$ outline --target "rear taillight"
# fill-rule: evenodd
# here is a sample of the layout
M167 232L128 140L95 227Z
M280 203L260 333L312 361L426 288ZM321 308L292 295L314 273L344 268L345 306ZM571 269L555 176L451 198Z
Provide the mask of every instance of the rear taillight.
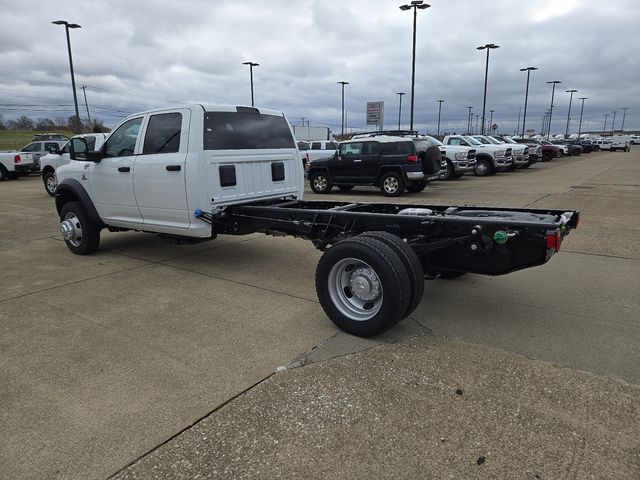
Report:
M416 163L418 160L418 156L414 155L408 155L407 158L407 162L412 163Z
M552 230L547 231L546 236L546 245L547 249L554 249L556 252L561 250L560 249L562 237L560 229Z
M17 164L21 163L21 159L20 155L15 155L14 158L14 163Z

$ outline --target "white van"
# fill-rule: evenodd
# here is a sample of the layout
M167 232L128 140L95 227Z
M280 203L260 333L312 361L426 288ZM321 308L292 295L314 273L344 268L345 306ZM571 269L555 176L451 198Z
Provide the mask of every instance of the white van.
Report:
M611 139L611 151L621 150L626 152L630 151L630 136L615 135Z

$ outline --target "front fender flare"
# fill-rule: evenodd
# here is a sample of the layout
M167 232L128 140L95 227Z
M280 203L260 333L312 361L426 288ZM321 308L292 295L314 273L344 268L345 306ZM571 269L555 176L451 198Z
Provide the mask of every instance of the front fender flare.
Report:
M59 183L56 191L55 202L58 215L60 215L62 209L65 204L71 201L79 201L83 206L87 214L92 221L99 225L104 225L89 195L83 185L77 179L65 179Z

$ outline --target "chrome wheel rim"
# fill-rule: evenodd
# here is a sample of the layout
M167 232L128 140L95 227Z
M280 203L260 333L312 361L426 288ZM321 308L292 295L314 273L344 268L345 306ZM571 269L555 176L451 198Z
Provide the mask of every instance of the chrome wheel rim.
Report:
M483 162L476 164L476 171L477 171L479 175L484 175L487 173L488 169L487 164Z
M65 216L63 220L60 224L60 231L65 241L76 247L80 247L82 240L82 226L79 219L74 212L68 212Z
M394 193L398 190L399 186L399 182L398 182L397 178L393 177L389 176L391 177L386 177L383 182L383 187L386 193Z
M321 175L314 177L313 183L315 188L318 190L325 190L327 187L328 182L327 181L326 177L325 177Z
M332 268L328 277L328 291L334 305L343 316L355 321L367 321L374 317L381 309L384 298L382 285L378 275L372 267L361 260L353 258L345 258L336 263Z
M57 181L54 175L52 175L46 178L46 189L51 193L55 193L55 192L57 188Z

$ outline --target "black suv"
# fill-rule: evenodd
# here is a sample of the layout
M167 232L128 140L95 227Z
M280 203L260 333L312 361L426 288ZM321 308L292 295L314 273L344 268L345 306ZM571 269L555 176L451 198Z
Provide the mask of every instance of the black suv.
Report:
M332 157L312 161L309 167L308 176L311 189L316 193L329 193L334 185L343 190L349 190L358 185L369 185L378 186L385 196L400 196L405 189L410 192L421 192L426 186L428 177L438 173L440 169L441 154L437 147L431 147L425 152L418 153L412 139L390 136L377 136L375 137L354 139L340 143L339 148Z

